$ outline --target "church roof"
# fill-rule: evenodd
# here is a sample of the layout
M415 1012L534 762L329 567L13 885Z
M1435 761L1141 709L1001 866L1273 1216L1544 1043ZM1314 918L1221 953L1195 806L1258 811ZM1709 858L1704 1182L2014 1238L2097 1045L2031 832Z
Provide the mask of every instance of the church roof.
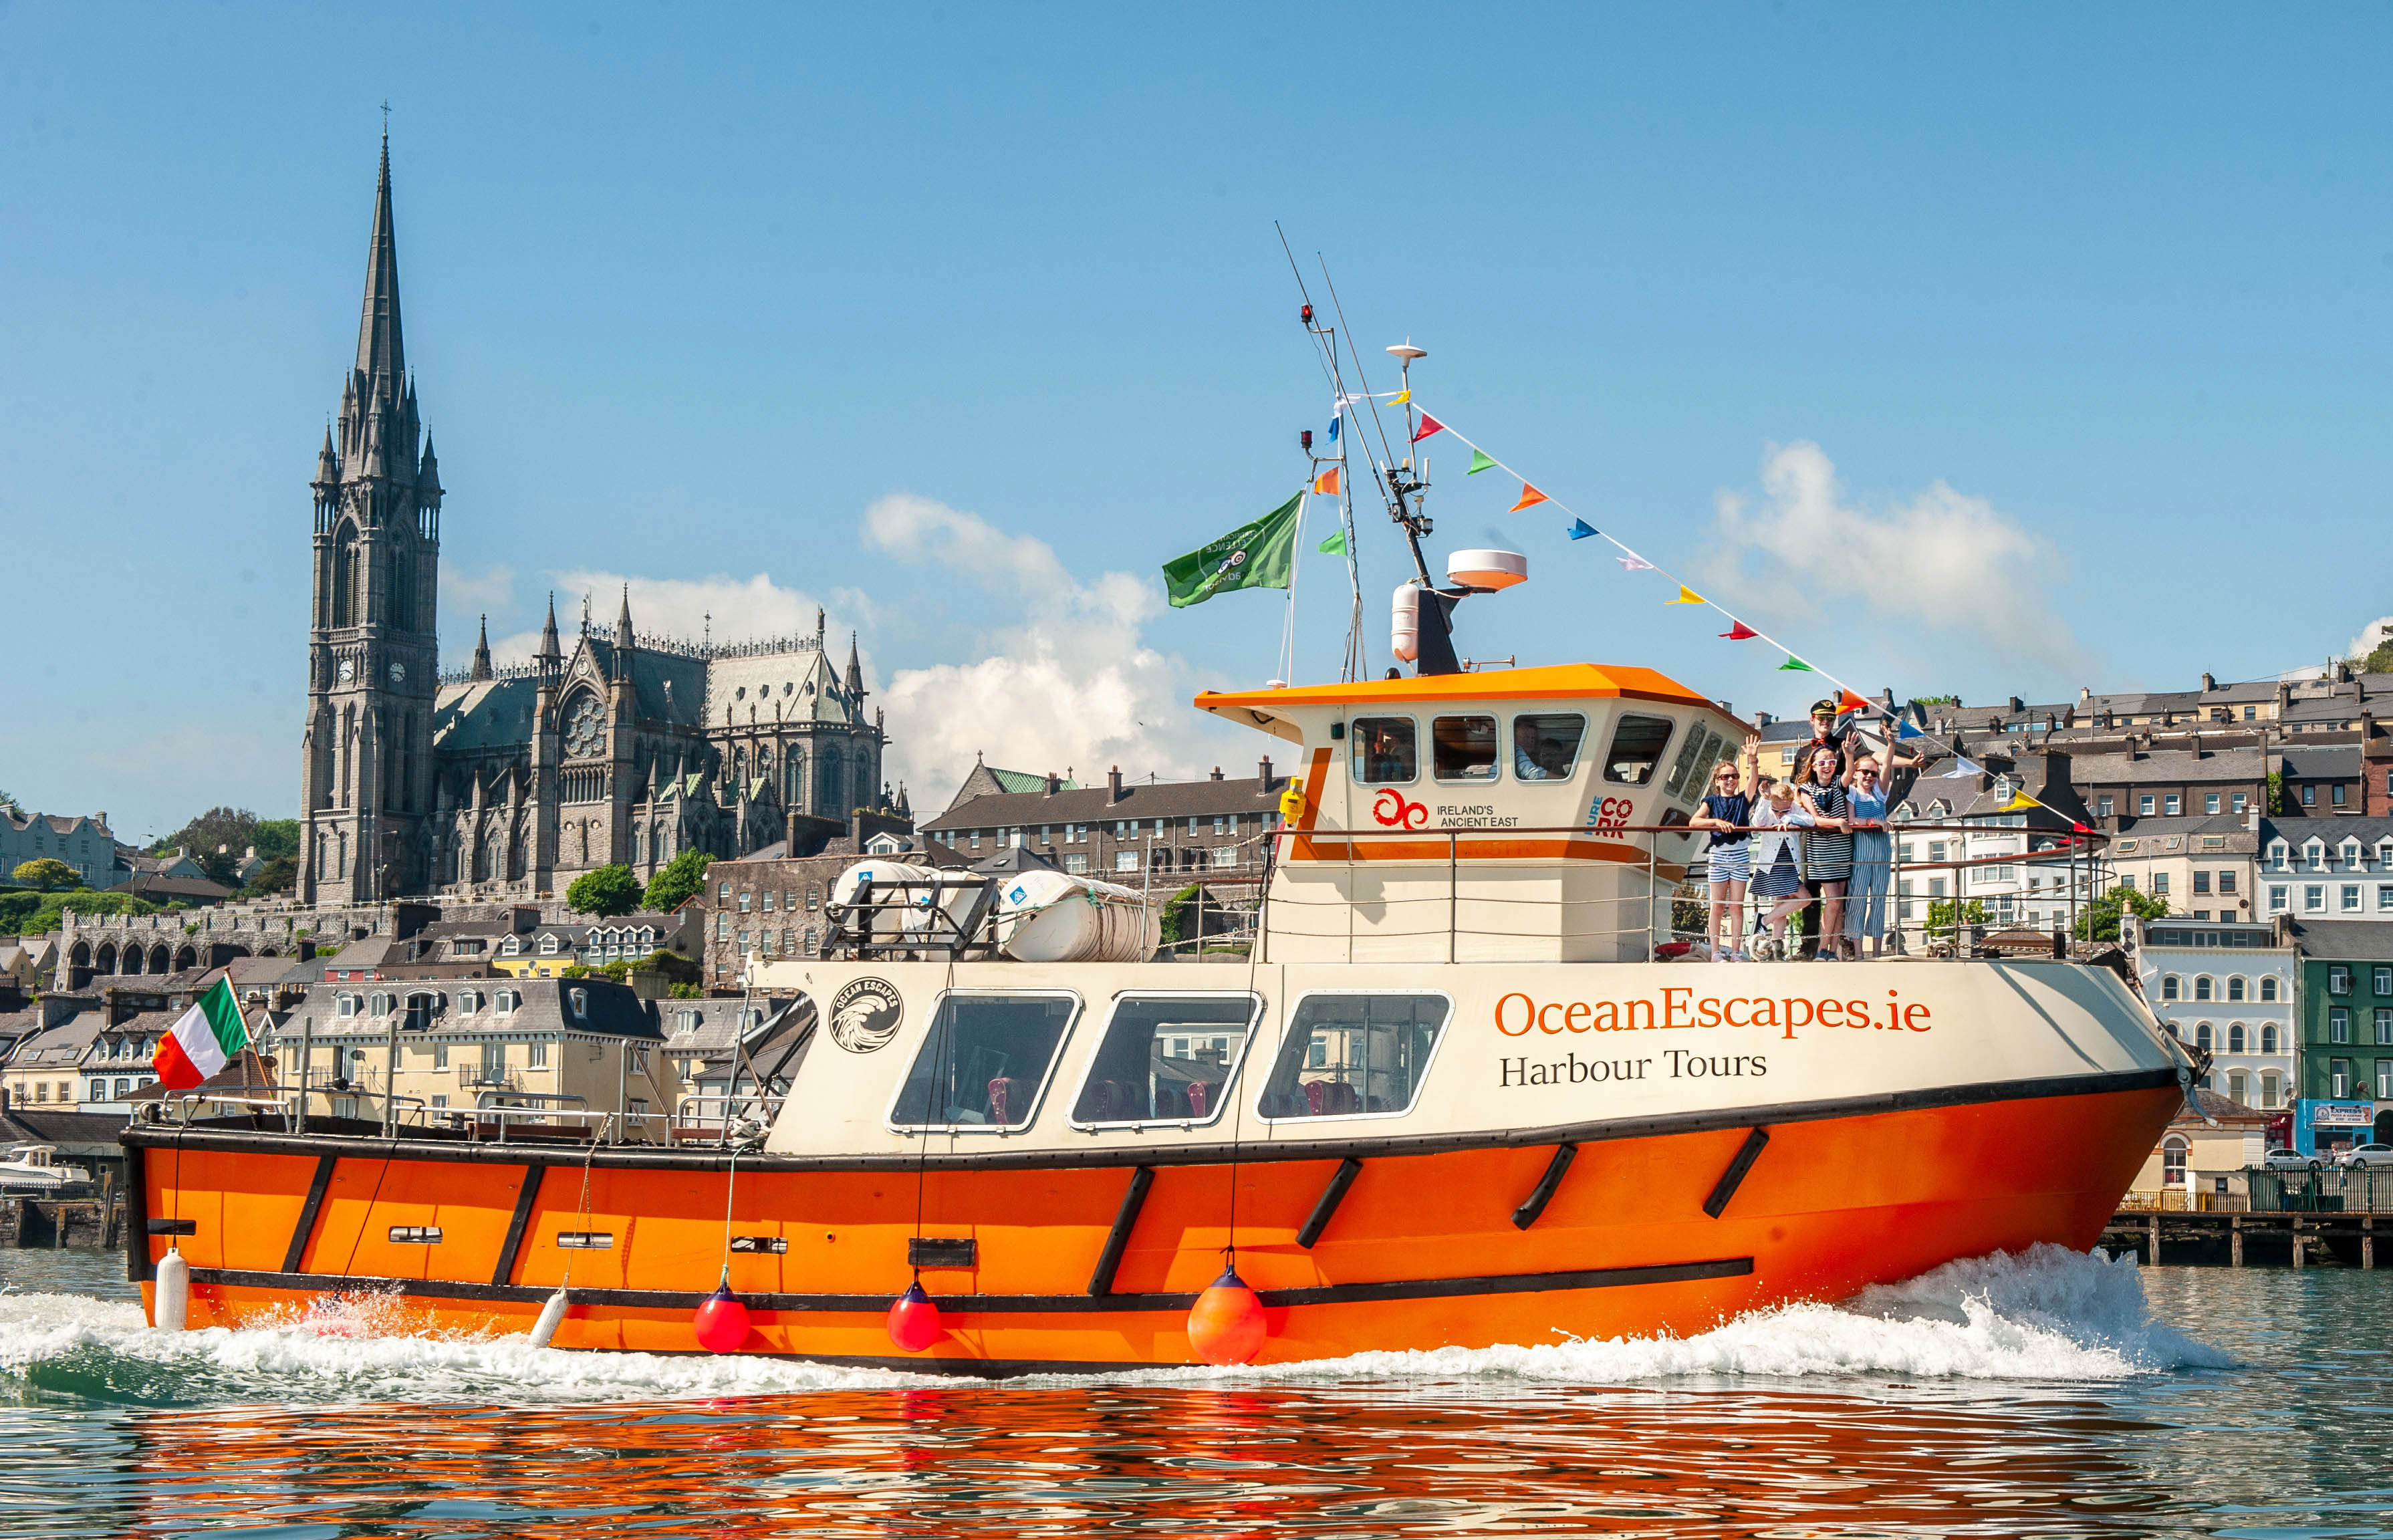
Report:
M512 749L528 744L531 738L538 684L530 677L514 677L440 686L437 695L434 720L435 751L454 753Z

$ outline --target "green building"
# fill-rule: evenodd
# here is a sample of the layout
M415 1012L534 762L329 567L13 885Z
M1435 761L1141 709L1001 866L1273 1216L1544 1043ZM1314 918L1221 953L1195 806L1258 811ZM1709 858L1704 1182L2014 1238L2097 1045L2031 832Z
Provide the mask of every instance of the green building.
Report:
M2313 1155L2369 1141L2393 1142L2393 920L2308 920L2289 926L2300 959L2295 1143Z

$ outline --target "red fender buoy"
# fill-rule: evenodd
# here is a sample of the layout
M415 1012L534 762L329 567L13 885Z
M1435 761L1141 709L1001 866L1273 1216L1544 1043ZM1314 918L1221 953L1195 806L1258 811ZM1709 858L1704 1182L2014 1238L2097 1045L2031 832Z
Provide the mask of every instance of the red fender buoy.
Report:
M750 1315L747 1306L727 1287L727 1275L714 1292L702 1300L694 1316L695 1334L700 1344L712 1352L726 1353L735 1351L745 1343L750 1332Z
M938 1308L917 1280L893 1304L887 1316L887 1334L895 1345L908 1352L922 1351L936 1342L945 1335Z
M1192 1348L1204 1362L1220 1367L1249 1363L1259 1351L1269 1335L1263 1308L1256 1293L1238 1277L1233 1265L1202 1292L1188 1314L1187 1332Z

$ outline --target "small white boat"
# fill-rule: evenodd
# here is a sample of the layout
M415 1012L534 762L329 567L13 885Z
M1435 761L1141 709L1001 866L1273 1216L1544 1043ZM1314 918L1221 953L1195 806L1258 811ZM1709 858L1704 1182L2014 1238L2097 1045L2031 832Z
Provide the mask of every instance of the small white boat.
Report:
M55 1146L37 1144L19 1144L8 1149L5 1159L0 1159L0 1192L26 1194L50 1194L73 1186L89 1184L93 1178L83 1167L59 1164Z

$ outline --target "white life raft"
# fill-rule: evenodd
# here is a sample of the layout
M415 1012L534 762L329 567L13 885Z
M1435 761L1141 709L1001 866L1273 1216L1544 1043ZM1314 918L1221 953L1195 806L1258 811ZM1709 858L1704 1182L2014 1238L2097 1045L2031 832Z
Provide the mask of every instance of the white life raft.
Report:
M1153 955L1160 942L1159 920L1132 889L1052 870L1025 871L1004 879L998 892L997 933L1000 948L1009 958L1024 962L1142 962Z

